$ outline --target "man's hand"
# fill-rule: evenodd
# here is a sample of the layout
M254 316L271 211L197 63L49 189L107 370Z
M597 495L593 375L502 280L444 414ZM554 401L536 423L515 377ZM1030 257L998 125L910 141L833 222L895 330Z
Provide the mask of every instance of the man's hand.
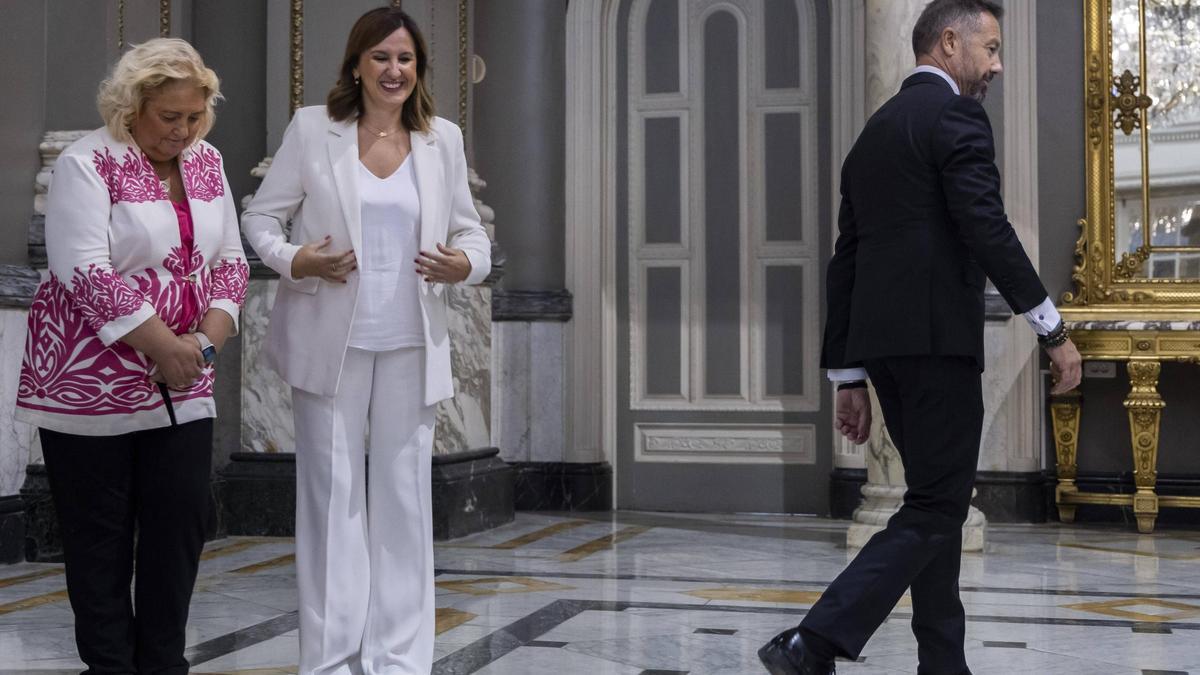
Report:
M1072 340L1068 339L1064 343L1056 347L1050 347L1045 350L1051 362L1051 373L1054 384L1051 391L1052 395L1063 394L1075 388L1081 381L1081 357Z
M856 444L863 444L869 439L871 420L871 404L867 387L837 390L835 429Z

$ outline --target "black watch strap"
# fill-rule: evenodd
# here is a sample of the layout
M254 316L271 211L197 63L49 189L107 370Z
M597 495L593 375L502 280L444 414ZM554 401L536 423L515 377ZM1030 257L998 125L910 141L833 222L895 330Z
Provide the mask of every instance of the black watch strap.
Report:
M837 383L837 391L852 389L866 388L867 384L865 380L852 380L850 381L845 381Z

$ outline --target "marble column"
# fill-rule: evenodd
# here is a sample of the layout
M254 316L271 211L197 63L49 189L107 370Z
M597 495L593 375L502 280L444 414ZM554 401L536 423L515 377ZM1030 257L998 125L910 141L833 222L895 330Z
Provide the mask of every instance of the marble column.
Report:
M865 26L867 113L872 113L897 91L904 78L914 66L911 42L912 27L927 3L923 0L866 0ZM886 431L877 399L872 391L873 421L871 435L864 452L867 470L867 484L862 487L863 502L854 513L854 522L847 532L847 546L853 548L860 547L885 526L888 519L899 509L906 487L903 469L898 452ZM963 532L963 551L979 551L983 549L986 519L978 509L971 507Z

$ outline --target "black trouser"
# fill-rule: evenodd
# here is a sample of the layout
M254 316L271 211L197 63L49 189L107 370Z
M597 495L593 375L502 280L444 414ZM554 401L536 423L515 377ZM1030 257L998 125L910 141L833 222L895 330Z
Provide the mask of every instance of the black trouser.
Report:
M140 673L188 673L188 664L184 656L186 623L208 516L213 421L209 418L175 426L111 436L82 436L39 430L53 498L63 538L68 595L75 617L75 635L80 658L88 666L87 675ZM132 606L130 587L136 559L137 578Z
M803 634L822 640L844 656L854 659L909 586L912 590L912 629L918 641L919 675L959 675L969 673L964 657L965 617L958 590L962 527L967 515L975 477L982 427L983 409L980 373L974 359L963 357L914 356L866 361L866 368L877 393L889 434L900 452L907 485L903 506L889 521L885 529L873 536L844 571L835 579L799 625Z

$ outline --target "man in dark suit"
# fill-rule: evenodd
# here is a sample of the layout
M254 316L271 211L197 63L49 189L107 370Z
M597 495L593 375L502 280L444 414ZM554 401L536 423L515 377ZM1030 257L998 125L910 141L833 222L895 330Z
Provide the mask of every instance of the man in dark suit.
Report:
M835 657L855 658L907 589L912 589L912 629L918 640L919 675L969 675L964 653L965 617L958 591L962 526L969 508L982 430L983 294L986 274L1014 311L1025 315L1049 355L1057 394L1078 385L1081 359L1004 212L990 123L981 103L991 80L1003 70L999 59L1001 7L988 0L932 0L912 31L917 66L898 92L871 117L843 164L838 238L826 281L828 311L821 364L837 384L836 428L857 444L867 441L871 411L865 379L873 384L890 434L901 455L908 487L901 508L826 590L798 627L781 633L758 652L763 664L775 675L833 673Z

